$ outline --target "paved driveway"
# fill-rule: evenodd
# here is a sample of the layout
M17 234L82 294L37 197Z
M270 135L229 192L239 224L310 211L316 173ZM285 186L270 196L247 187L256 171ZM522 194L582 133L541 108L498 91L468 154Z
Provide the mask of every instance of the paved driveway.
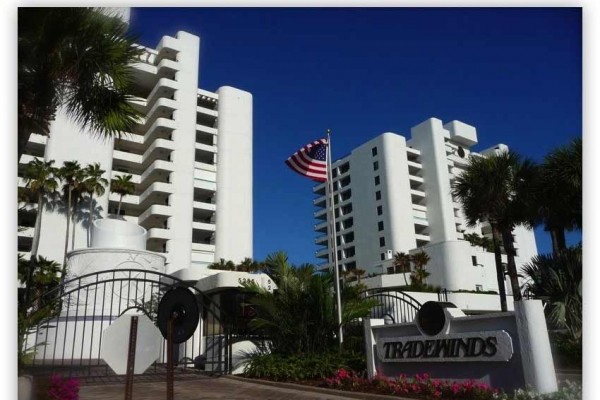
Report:
M222 377L217 378L201 377L193 380L176 381L174 388L174 400L219 399L244 400L269 400L273 399L298 400L314 400L319 399L344 400L350 398L335 395L268 386ZM124 383L119 384L108 384L85 386L80 387L80 400L124 400ZM133 400L166 400L166 382L135 382L133 389Z

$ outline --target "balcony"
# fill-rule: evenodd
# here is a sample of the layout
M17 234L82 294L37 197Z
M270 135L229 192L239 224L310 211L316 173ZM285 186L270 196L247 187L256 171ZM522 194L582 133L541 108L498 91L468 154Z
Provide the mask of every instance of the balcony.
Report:
M317 258L323 258L327 259L328 257L328 248L325 248L320 250L314 253Z
M313 187L313 193L315 193L321 195L325 195L326 182L325 184L325 182L314 186Z
M138 218L138 224L142 224L149 218L158 216L161 217L168 217L172 216L172 208L168 206L162 205L150 205Z
M315 244L320 245L327 245L328 236L326 233L325 235L321 235L316 238L315 239Z
M318 207L326 207L326 196L321 196L313 200L313 204Z
M327 218L326 213L327 215L327 211L326 209L322 209L314 212L314 218L316 219L320 219L324 220Z
M170 139L173 130L176 129L176 124L174 120L166 118L157 118L147 130L144 135L144 143L148 144L158 138L166 139Z
M195 230L206 231L213 232L217 229L216 228L215 224L211 223L199 222L193 222L191 227Z
M315 231L320 232L327 232L327 221L326 221L314 225L314 227Z
M169 240L172 238L168 229L156 228L152 228L148 230L147 236L147 240Z
M202 252L209 253L214 253L215 251L215 245L211 244L197 243L192 243L192 251Z

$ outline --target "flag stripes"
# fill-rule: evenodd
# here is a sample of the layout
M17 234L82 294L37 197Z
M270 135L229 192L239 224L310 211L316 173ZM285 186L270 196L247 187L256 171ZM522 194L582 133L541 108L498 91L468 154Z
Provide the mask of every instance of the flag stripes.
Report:
M321 139L312 142L303 147L288 158L285 162L291 169L300 174L308 177L316 181L323 182L327 180L327 172L326 153L327 139Z

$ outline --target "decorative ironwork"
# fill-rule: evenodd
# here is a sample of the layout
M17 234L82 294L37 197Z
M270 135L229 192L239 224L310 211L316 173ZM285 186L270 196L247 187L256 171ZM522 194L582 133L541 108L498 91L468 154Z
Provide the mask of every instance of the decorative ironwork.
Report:
M119 269L96 272L77 277L41 295L32 303L56 304L60 311L31 329L25 344L26 348L36 347L32 362L25 367L33 374L47 374L58 372L71 376L88 377L99 377L115 375L101 358L102 332L122 314L144 313L156 324L159 301L163 294L173 287L186 287L195 295L200 311L200 319L192 337L183 343L174 346L173 351L178 369L198 371L199 363L194 360L202 360L201 366L207 374L226 374L231 372L231 322L223 310L207 296L189 283L160 272L140 269ZM160 356L147 373L163 373L167 362L166 339L161 346Z

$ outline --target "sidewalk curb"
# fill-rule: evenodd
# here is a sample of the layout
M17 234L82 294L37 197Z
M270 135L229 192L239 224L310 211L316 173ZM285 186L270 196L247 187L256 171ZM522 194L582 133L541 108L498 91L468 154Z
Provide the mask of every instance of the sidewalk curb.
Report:
M340 396L357 399L368 400L415 400L414 398L410 398L395 396L376 394L372 394L360 392L345 391L333 389L316 387L307 385L296 384L292 383L278 382L256 379L246 378L230 375L226 376L222 376L222 378L240 381L243 382L252 383L275 387L304 391Z

